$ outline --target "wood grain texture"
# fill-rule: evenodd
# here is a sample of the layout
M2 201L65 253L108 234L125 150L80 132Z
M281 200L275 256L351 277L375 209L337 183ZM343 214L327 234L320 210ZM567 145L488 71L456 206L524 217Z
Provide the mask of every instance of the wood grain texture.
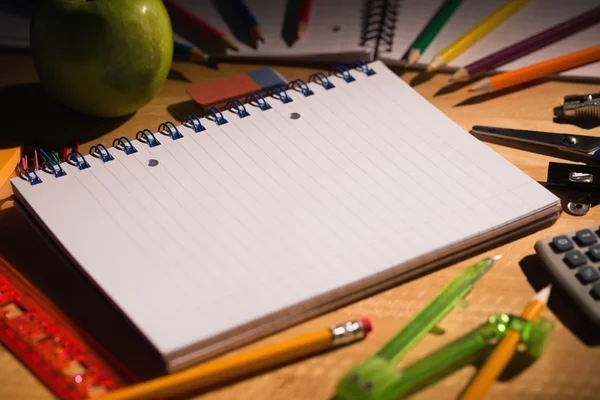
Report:
M410 318L430 300L432 296L460 270L486 255L504 254L502 259L469 296L470 308L454 310L441 324L447 333L440 336L429 335L401 361L401 365L415 360L482 323L489 314L500 312L519 313L533 294L547 283L548 277L534 255L533 244L538 239L600 223L600 210L597 206L586 217L573 217L564 213L553 226L490 251L292 328L246 347L253 348L287 339L349 319L370 317L375 331L363 342L284 367L198 396L199 399L278 399L301 400L331 399L337 381L347 370L373 353ZM487 398L492 400L508 398L531 399L595 399L600 391L600 331L592 329L563 294L556 289L544 314L556 323L555 335L542 358L512 379L495 384ZM10 132L0 125L0 147L9 139L30 138L32 127L46 126L46 135L58 135L66 130L80 131L80 137L86 139L81 149L86 153L90 145L101 142L109 146L114 137L124 135L132 138L138 130L148 127L153 129L166 120L178 120L187 113L199 111L189 100L185 90L190 85L234 75L258 67L250 65L221 65L218 71L187 63L174 63L170 78L155 99L136 114L117 123L83 119L71 120L69 112L43 113L36 118L36 109L29 109L30 120L16 120L21 117L6 113ZM416 90L468 131L474 124L595 135L600 136L600 128L587 130L570 125L560 125L552 121L552 108L561 104L564 94L600 92L600 85L566 82L545 82L498 96L489 96L467 105L455 106L473 96L464 87L446 95L434 96L447 83L448 75L440 74L417 86ZM11 201L9 184L0 188L0 253L18 266L20 262L29 262L35 255L24 256L40 239L15 211ZM35 84L37 80L30 57L24 54L0 54L0 100L15 92L23 103L39 104L26 96L43 96ZM5 349L0 348L0 398L43 399L52 397ZM545 182L548 161L569 161L494 144L488 145L540 182ZM475 371L469 366L415 396L420 399L439 399L456 398ZM286 78L307 78L315 69L276 67ZM416 77L415 71L400 74L408 83ZM23 236L31 238L27 247L19 242Z

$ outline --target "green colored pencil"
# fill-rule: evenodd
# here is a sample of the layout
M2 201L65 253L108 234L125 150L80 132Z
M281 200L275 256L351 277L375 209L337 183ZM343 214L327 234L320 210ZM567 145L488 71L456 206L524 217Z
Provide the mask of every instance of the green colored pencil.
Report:
M458 7L462 2L462 0L446 0L440 7L432 18L410 47L406 54L402 57L406 61L406 65L411 65L418 61L430 44L443 28Z

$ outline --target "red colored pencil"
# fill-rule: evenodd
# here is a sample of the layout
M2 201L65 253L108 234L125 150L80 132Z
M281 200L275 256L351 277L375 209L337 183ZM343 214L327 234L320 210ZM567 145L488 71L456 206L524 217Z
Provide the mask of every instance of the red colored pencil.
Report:
M297 27L298 31L297 36L299 40L304 34L308 25L309 18L312 0L301 0L300 10L298 16L298 23Z
M169 14L175 26L176 25L180 25L185 28L187 32L201 36L208 34L223 42L224 45L232 50L239 51L239 48L221 31L212 26L188 10L171 0L163 0ZM195 37L186 37L187 40L194 42Z

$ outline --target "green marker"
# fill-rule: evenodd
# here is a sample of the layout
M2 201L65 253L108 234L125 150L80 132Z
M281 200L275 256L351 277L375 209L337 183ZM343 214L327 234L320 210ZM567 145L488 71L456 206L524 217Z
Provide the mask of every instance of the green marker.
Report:
M418 61L430 44L443 28L460 4L461 4L462 0L448 0L442 4L438 10L410 47L406 54L403 56L403 60L406 60L406 65L411 65Z

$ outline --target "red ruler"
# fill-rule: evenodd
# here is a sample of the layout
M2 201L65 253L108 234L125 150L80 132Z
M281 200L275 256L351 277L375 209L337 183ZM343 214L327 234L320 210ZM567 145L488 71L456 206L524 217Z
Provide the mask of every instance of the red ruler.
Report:
M85 339L84 335L78 332L74 324L43 295L30 284L27 280L0 258L0 334L0 341L7 348L59 397L63 399L73 400L93 398L123 386L127 383L122 374L118 374L90 345L90 341Z

